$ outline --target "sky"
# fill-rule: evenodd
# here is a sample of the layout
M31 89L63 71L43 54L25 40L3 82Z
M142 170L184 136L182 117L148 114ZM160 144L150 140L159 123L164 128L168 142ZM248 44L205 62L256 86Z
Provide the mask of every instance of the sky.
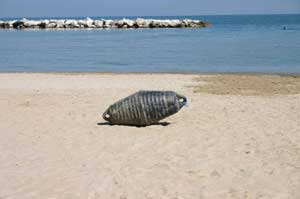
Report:
M0 0L0 17L59 17L98 16L162 16L185 15L212 15L235 14L279 14L300 13L300 0Z

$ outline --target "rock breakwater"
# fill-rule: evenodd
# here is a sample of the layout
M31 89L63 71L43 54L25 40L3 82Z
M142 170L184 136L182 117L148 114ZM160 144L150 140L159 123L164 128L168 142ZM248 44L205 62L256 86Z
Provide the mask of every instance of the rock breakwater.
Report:
M11 29L9 28L18 29L32 28L47 29L80 28L198 28L207 27L209 24L206 22L198 20L186 19L181 20L177 19L168 20L166 19L162 20L156 19L145 19L141 18L133 19L125 19L125 18L118 20L112 20L106 19L94 20L90 18L87 18L83 20L59 19L32 20L29 20L24 18L23 20L0 21L0 29Z

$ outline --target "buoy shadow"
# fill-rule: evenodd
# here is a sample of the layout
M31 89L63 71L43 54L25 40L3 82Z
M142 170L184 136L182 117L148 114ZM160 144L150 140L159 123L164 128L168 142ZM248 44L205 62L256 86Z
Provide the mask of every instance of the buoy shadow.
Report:
M146 127L148 126L143 126L127 125L115 125L108 122L100 122L96 124L99 126L124 126L135 127L139 128L142 127ZM154 124L148 125L151 126L168 126L172 123L166 122L159 122Z

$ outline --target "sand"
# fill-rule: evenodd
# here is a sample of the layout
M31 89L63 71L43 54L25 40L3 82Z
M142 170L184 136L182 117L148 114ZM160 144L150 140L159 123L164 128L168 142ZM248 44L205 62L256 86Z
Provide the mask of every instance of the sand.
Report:
M25 73L7 74L1 73L0 78L0 152L0 199L53 199L57 198L74 199L79 198L86 199L103 198L134 199L151 198L155 199L196 198L240 198L244 199L261 198L271 199L300 198L300 94L299 77L262 75L191 75L169 74L29 74ZM112 126L105 124L101 116L104 110L115 101L140 89L173 90L188 96L189 106L184 108L177 114L164 120L170 125L155 125L144 128L121 126ZM233 79L239 83L232 83Z

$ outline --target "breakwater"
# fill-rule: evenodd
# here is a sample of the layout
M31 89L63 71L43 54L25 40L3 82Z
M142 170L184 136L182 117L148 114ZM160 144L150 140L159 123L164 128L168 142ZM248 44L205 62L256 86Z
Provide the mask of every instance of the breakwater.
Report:
M130 19L110 20L108 19L94 20L90 18L87 18L83 20L57 19L32 20L29 20L25 19L20 20L4 21L0 21L0 28L4 29L8 29L12 28L16 29L35 28L45 29L76 28L199 28L208 26L208 23L203 21L198 20L186 19L181 20L177 19L168 20L150 19L137 18L132 20Z

